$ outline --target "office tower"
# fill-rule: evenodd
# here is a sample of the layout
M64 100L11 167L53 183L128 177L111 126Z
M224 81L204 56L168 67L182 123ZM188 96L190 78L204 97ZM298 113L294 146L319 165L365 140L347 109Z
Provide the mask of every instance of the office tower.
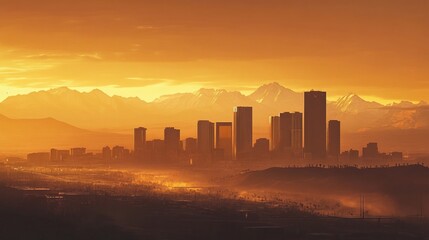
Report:
M195 154L197 151L197 139L195 138L186 138L185 141L184 148L186 153L189 154Z
M199 120L197 126L197 146L199 155L202 160L211 160L214 149L214 123L211 122L207 120Z
M112 148L112 159L115 160L124 160L125 158L125 148L122 146L116 146Z
M110 161L112 157L112 151L110 147L108 146L106 146L102 148L102 157L104 161Z
M253 140L252 131L252 107L234 107L233 124L233 155L234 159L240 160L251 157Z
M280 149L283 153L290 152L292 148L292 114L288 112L285 112L280 114L280 139L279 143Z
M144 154L146 147L145 148L146 142L146 131L147 129L143 127L139 127L134 129L134 154L136 159L142 159L144 156Z
M364 147L362 153L364 158L377 158L379 156L378 145L379 144L372 142L374 143L368 143L366 147Z
M149 158L152 163L153 163L165 160L166 155L165 148L164 140L158 139L154 139L154 140L146 142L146 147L145 151Z
M313 159L322 159L326 157L326 92L316 91L311 91L309 92L305 92L304 103L304 152L306 156L309 156Z
M231 160L232 156L232 122L217 122L216 125L216 149L219 154L218 159Z
M161 155L165 153L165 141L160 139L155 139L151 142L153 142L153 151L159 155Z
M341 156L342 160L344 158L348 160L358 160L359 156L359 152L360 151L351 149L348 151L344 151L346 152L341 153Z
M359 151L357 150L350 149L349 154L349 159L352 160L358 160L359 156Z
M84 156L86 153L86 148L71 148L71 157L74 158L78 158Z
M261 138L257 139L254 145L254 154L258 157L268 157L269 155L269 149L270 145L269 143L269 139L264 138Z
M278 150L279 146L280 138L280 117L278 116L270 116L270 149L271 151L275 151Z
M51 149L50 152L50 161L57 161L59 160L58 151L57 149Z
M168 127L164 129L164 146L167 156L170 160L177 160L178 157L180 152L180 130L172 127Z
M294 112L293 114L292 112L292 131L291 135L292 139L292 149L294 150L295 154L302 151L302 113L298 112Z
M63 150L51 149L50 160L53 161L63 161L69 158L70 156L70 151L68 150Z
M328 152L329 156L338 158L340 154L340 121L336 120L330 120L328 124Z

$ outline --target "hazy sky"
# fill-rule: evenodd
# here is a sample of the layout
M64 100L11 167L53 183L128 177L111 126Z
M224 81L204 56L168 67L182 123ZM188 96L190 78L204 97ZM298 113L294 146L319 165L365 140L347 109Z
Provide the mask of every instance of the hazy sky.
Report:
M295 90L318 89L327 90L332 97L352 92L384 99L429 100L429 0L417 0L235 0L152 0L0 0L0 100L9 95L59 86L87 89L97 87L111 94L140 97L149 100L166 93L193 91L201 87L211 87L248 91L263 83L276 81Z

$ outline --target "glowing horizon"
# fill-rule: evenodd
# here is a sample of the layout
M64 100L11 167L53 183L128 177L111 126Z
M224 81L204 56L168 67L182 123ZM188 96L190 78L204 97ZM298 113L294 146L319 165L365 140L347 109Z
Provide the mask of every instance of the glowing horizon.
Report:
M314 1L310 4L291 1L255 1L251 3L219 1L202 4L198 1L190 1L186 4L169 1L162 2L132 1L118 3L114 1L67 1L55 2L46 0L35 3L23 0L11 1L1 1L0 20L0 100L7 96L56 87L67 86L76 89L87 89L98 88L109 94L130 97L136 96L147 101L166 94L195 91L200 88L220 88L247 92L264 83L278 82L286 87L300 91L307 89L320 89L330 92L329 96L342 96L352 92L386 103L400 100L427 101L429 71L426 66L428 51L426 40L429 35L428 16L425 11L429 7L427 2L420 1L404 4L399 1L361 1L352 3L336 0L325 3Z

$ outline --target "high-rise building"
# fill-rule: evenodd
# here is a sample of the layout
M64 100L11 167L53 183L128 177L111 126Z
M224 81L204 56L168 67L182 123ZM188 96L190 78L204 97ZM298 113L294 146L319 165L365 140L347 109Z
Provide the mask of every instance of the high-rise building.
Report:
M225 160L230 160L232 157L232 122L217 122L216 125L216 149L218 152L222 152L221 156L218 158L222 158Z
M286 112L282 113L280 113L280 140L279 145L282 152L290 152L292 148L292 113Z
M102 148L102 157L104 161L110 161L112 158L112 151L110 147L108 146L106 146Z
M359 159L359 152L360 151L351 149L348 151L344 151L346 152L341 153L341 158L343 159L350 160L354 161Z
M58 151L57 149L51 149L50 152L50 161L57 161L59 160Z
M326 157L326 92L316 91L311 91L309 92L305 92L304 103L304 154L311 157L313 159L317 158L322 159Z
M253 134L252 130L253 126L252 119L252 107L243 107L234 107L233 124L233 155L234 159L239 160L247 158L251 156L253 140Z
M69 150L65 150L51 149L50 160L53 161L63 161L69 158L70 156L70 152Z
M214 123L211 122L207 120L199 120L197 126L197 142L198 152L202 160L211 160L214 149Z
M81 147L79 148L71 148L71 157L74 158L78 158L84 156L86 153L86 148Z
M280 117L278 116L270 116L270 149L271 151L275 151L279 149L280 137Z
M294 112L293 114L292 112L292 131L291 135L292 139L292 149L293 149L295 153L302 152L302 127L302 113L298 112Z
M146 131L147 129L143 127L139 127L134 129L134 154L137 159L141 159L144 157L144 153L146 149Z
M169 160L175 160L179 157L181 144L180 143L180 130L172 127L168 127L164 129L164 144L165 150Z
M366 147L363 148L362 154L363 158L377 158L379 156L378 145L377 143L373 142L372 143L368 143Z
M338 158L340 154L341 149L340 148L340 121L336 120L330 120L328 124L328 152L329 156Z
M257 139L254 145L254 153L256 157L261 158L265 158L269 156L269 147L270 147L269 143L269 139L265 138L260 138L258 139Z
M186 153L189 154L195 154L197 151L197 139L195 138L186 138L185 141L184 148Z
M165 160L166 154L164 140L158 139L153 139L155 140L147 141L146 144L146 150L145 150L149 158L152 163L163 161Z
M112 160L119 160L117 161L129 160L130 158L130 150L125 148L126 147L120 146L116 146L112 148Z

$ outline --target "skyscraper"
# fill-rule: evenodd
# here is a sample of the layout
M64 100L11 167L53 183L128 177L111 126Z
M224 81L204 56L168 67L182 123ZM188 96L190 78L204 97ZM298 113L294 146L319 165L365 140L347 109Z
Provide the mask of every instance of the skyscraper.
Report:
M239 160L250 157L252 150L253 136L252 127L253 129L252 122L252 107L234 107L233 124L233 155L234 159Z
M172 127L168 127L164 129L164 144L166 153L168 156L170 160L175 160L178 158L180 151L180 130Z
M280 141L279 143L280 149L283 153L290 152L292 147L292 114L288 112L285 112L280 114Z
M110 147L108 146L106 146L102 148L102 157L104 161L110 161L112 157L112 151Z
M186 138L185 141L184 147L185 151L188 155L191 154L195 154L197 151L197 139L193 138Z
M207 120L199 120L197 126L197 143L198 153L199 153L202 160L211 160L214 149L214 123L211 122Z
M216 125L216 149L222 151L224 160L230 160L232 157L232 123L230 122L217 122Z
M139 127L134 129L134 153L136 158L138 159L142 159L144 156L144 154L146 147L145 148L146 142L146 131L147 129L143 127Z
M374 142L370 143L368 143L367 146L362 149L362 157L365 158L377 158L379 156L378 143Z
M70 153L71 153L71 157L75 159L76 158L78 158L84 156L86 153L86 148L80 147L78 148L71 148Z
M325 158L326 154L326 92L316 91L312 91L308 92L305 92L304 105L304 153L311 156L313 158Z
M340 154L340 121L336 120L330 120L328 124L328 152L329 156L336 157L338 158Z
M279 146L280 138L280 117L278 116L270 116L270 149L271 151L275 151L278 150Z
M63 161L69 158L70 156L70 151L68 150L63 150L51 149L50 158L51 161Z
M126 156L125 149L123 146L114 146L112 149L112 158L113 160L117 160L122 161L120 160L125 160Z
M296 154L300 151L302 155L302 113L300 112L295 112L293 113L292 114L292 131L291 135L292 139L292 148Z

